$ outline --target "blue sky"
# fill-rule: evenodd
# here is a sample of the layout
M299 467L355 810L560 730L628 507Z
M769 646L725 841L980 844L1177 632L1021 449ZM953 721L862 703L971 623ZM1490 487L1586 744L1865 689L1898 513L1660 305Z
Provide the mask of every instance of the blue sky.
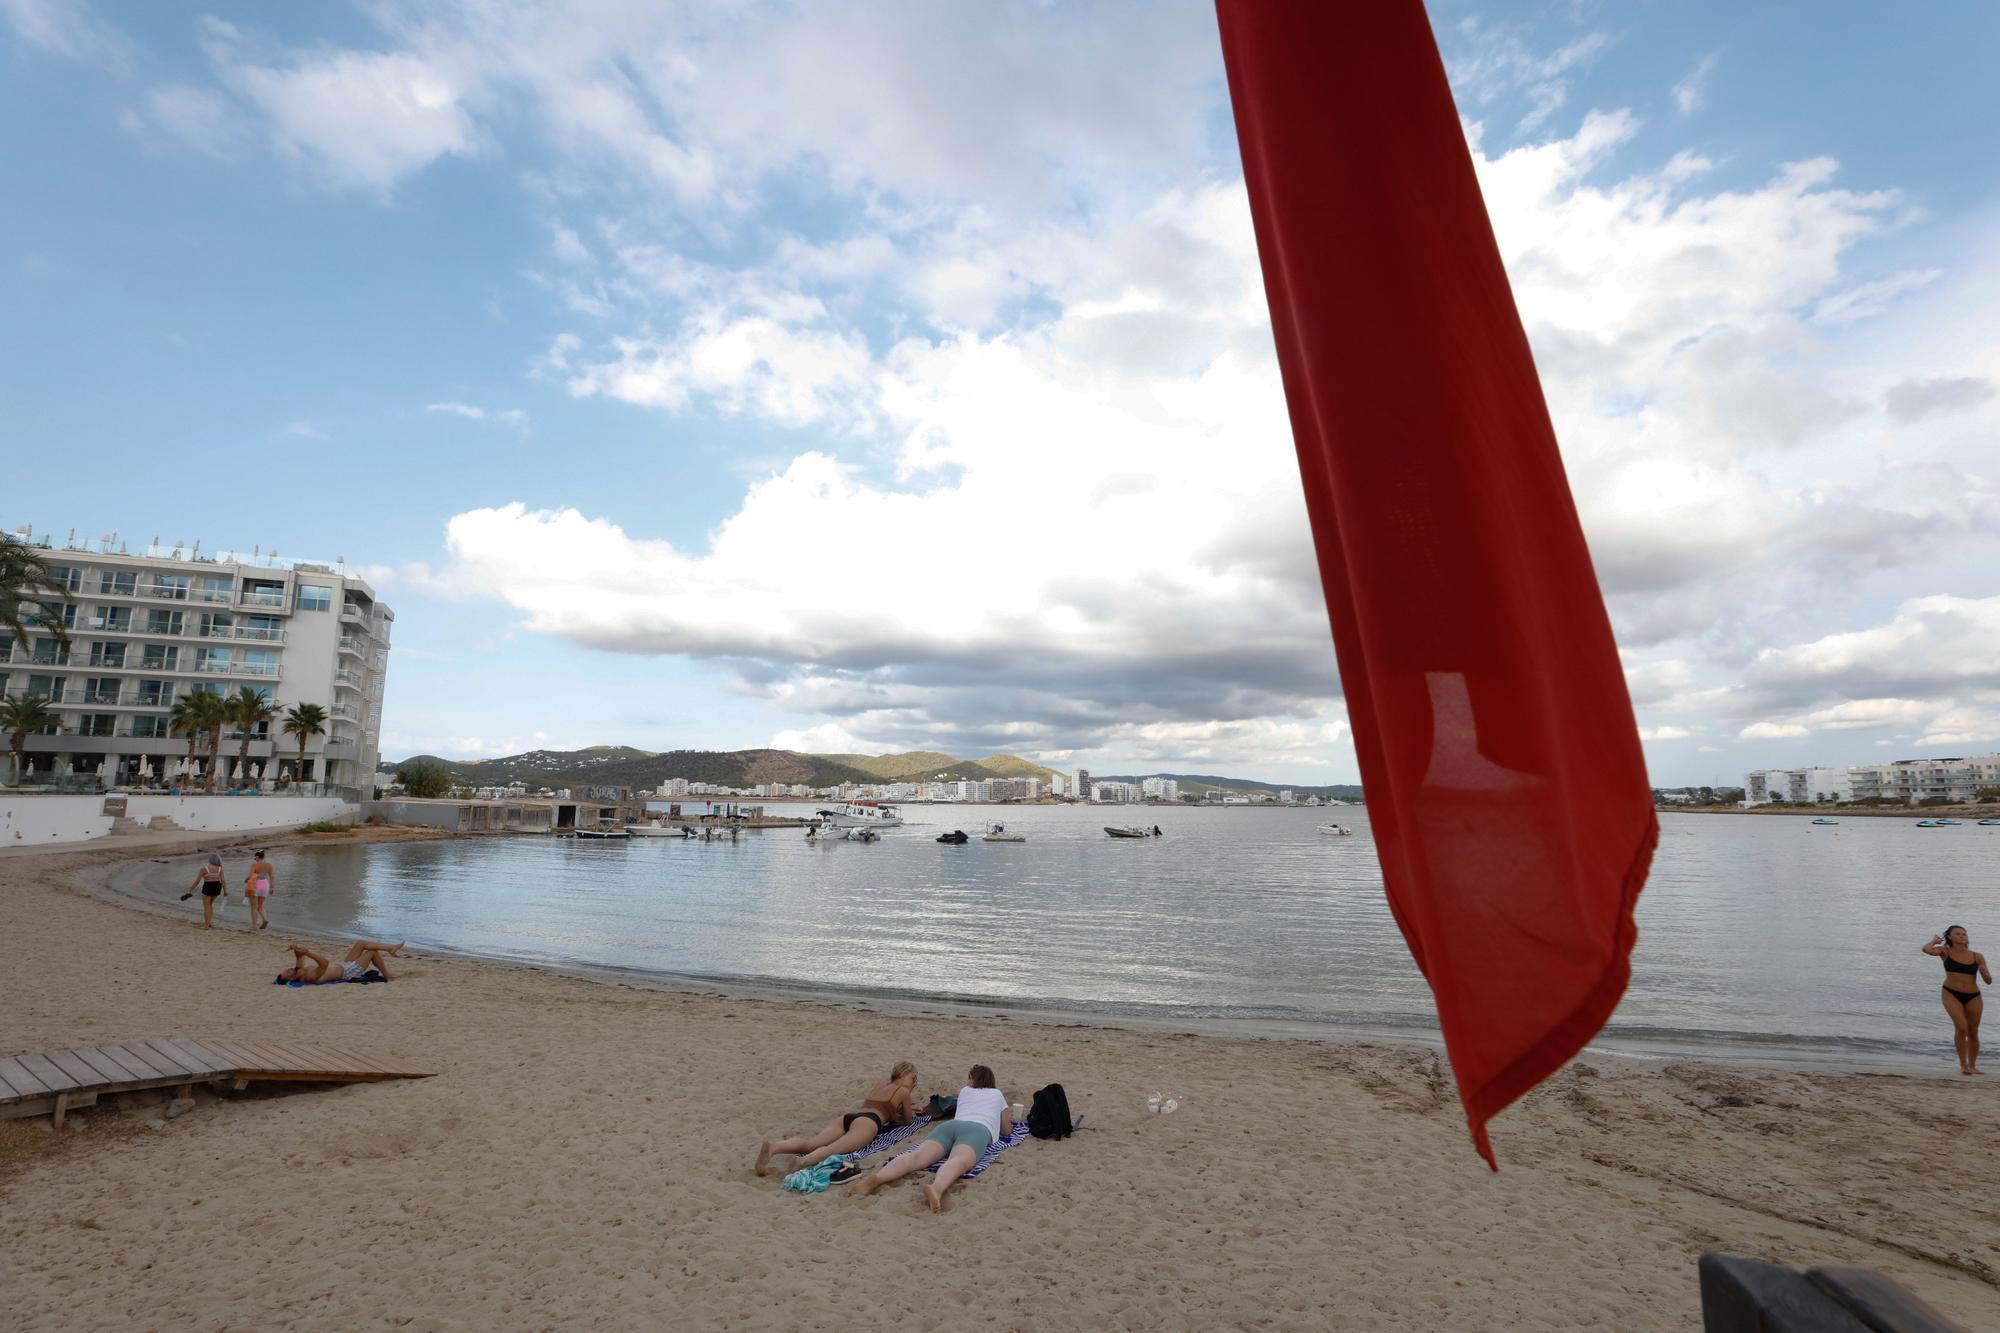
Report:
M0 0L0 423L13 469L0 523L347 557L398 610L384 752L501 753L538 745L1008 750L1099 770L1216 770L1331 783L1356 777L1312 573L1209 9L1202 5L846 6L101 4ZM1867 5L1472 4L1432 6L1619 631L1657 782L1729 780L1750 766L1990 749L2000 741L2000 474L1993 141L2000 11L1984 3L1928 6L1892 24Z

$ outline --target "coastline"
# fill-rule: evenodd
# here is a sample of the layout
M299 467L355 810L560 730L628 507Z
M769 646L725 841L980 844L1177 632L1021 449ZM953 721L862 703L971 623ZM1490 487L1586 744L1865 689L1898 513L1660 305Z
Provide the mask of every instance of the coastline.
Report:
M838 997L764 996L563 975L535 966L419 956L392 986L290 991L268 985L278 941L197 927L79 887L124 860L191 849L157 840L143 846L0 857L11 939L0 957L1 1054L173 1034L339 1043L418 1061L441 1076L421 1082L202 1097L196 1112L150 1129L157 1110L109 1099L56 1138L38 1123L0 1122L0 1237L16 1263L8 1300L24 1328L132 1318L167 1327L292 1318L620 1326L669 1314L685 1324L938 1326L973 1310L1003 1327L1504 1326L1687 1328L1699 1322L1693 1258L1714 1247L1795 1264L1853 1262L1883 1269L1956 1318L1975 1325L2000 1297L1992 1136L2000 1127L2000 1094L1972 1081L1585 1056L1495 1122L1502 1173L1489 1177L1466 1144L1463 1120L1436 1052L1374 1041L1181 1033L1042 1014L926 1012ZM1071 1141L1015 1149L932 1218L904 1185L868 1202L787 1196L748 1169L758 1138L816 1126L898 1058L916 1059L927 1092L983 1059L1014 1099L1060 1080L1089 1127ZM1174 1117L1145 1114L1153 1090L1183 1099Z

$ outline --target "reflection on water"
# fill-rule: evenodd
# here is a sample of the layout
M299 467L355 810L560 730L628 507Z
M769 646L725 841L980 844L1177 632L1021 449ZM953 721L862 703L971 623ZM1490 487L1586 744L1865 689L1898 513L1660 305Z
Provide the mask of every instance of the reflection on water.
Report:
M1365 811L1237 810L1158 811L1166 838L1136 842L1106 838L1104 810L909 807L915 824L874 844L809 842L795 829L746 834L740 841L489 839L281 850L274 919L332 934L360 934L513 959L1090 1009L1375 1026L1430 1025L1429 998L1386 909ZM1636 1041L1771 1040L1856 1054L1935 1053L1940 1029L1937 965L1917 947L1952 921L1981 934L2000 929L1993 887L2000 846L1992 828L1917 830L1910 821L1851 819L1832 829L1789 818L1669 815L1642 909L1634 981L1611 1029ZM176 897L185 878L178 866L155 868L148 895ZM978 842L988 814L1029 837L1020 844ZM937 845L932 837L957 826L976 834L968 846ZM1350 839L1316 834L1330 814L1358 830Z

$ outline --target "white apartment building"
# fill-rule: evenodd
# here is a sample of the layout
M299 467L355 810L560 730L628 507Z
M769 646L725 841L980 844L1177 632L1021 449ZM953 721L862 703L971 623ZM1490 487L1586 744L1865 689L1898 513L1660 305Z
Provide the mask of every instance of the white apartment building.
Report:
M1179 799L1178 783L1176 779L1161 777L1150 777L1142 780L1140 786L1143 797L1147 799L1158 799L1172 801Z
M231 694L248 685L276 706L278 716L252 733L246 773L236 771L241 738L226 729L218 753L218 783L273 784L284 773L295 783L335 786L365 801L376 770L386 666L394 615L363 580L331 564L163 553L45 546L36 548L66 599L33 617L43 623L58 617L69 635L66 649L52 636L32 634L22 643L0 629L0 693L43 696L60 719L58 732L27 737L26 768L36 776L96 775L106 786L167 780L186 758L187 740L169 733L169 713L175 700L195 691ZM308 739L301 772L297 740L281 733L284 710L305 702L326 710L326 733ZM208 766L205 745L194 761L198 773Z
M1981 788L2000 787L2000 753L1979 756L1897 761L1876 765L1856 765L1850 769L1853 798L1889 797L1911 802L1930 797L1943 797L1953 800L1968 800Z
M1792 803L1843 802L1853 799L1855 793L1851 771L1845 768L1809 767L1810 768L1761 770L1747 774L1745 779L1746 805L1757 805L1779 800Z
M1096 780L1091 785L1091 801L1098 803L1128 803L1142 800L1142 792L1138 785L1128 783L1102 780Z

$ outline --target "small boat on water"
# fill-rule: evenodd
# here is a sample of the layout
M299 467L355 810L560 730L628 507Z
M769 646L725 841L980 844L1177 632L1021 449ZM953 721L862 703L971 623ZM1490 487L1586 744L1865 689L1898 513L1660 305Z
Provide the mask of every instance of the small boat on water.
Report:
M1158 826L1148 828L1137 826L1104 826L1104 831L1113 838L1139 839L1162 836Z
M1331 836L1352 836L1352 831L1336 823L1330 823L1317 826L1317 832L1322 835Z
M1026 841L1025 836L1018 833L1009 833L1003 824L995 822L989 824L988 829L982 839L986 842L1011 842L1018 843Z
M880 832L872 827L853 827L844 830L844 837L849 840L866 843L872 843L880 840Z
M1918 820L1915 826L1919 828L1933 828L1942 826L1938 822L1930 820Z
M691 828L681 825L634 824L627 826L627 831L634 837L663 837L684 839L697 836Z
M1815 818L1810 822L1815 825L1837 825L1840 821L1824 818Z
M574 835L577 839L590 840L629 840L632 834L624 828L604 829L577 828Z
M1946 818L1935 820L1935 826L1942 827L1951 827L1960 826L1962 821Z
M942 844L957 845L963 845L969 842L969 837L963 830L955 830L938 836L935 841Z
M1982 819L1978 821L1978 826L2000 826L2000 819L1992 819Z
M827 828L865 828L878 829L899 827L904 822L896 808L873 801L855 801L836 806L820 808L815 812Z

